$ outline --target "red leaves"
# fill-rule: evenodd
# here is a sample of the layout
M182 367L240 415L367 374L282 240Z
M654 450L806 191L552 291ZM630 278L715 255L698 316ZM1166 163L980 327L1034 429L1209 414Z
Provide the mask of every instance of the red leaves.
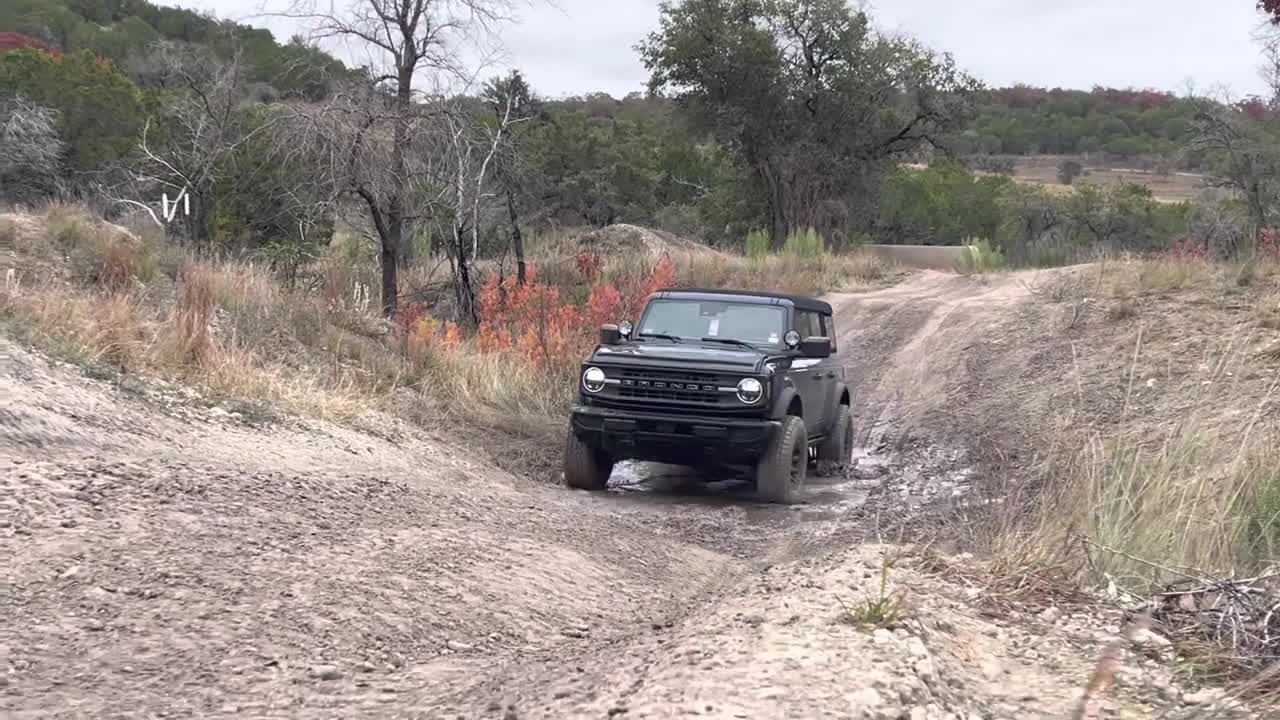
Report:
M583 277L593 279L584 302L567 298L561 288L542 283L537 278L536 268L529 267L526 284L520 286L513 276L503 279L491 274L480 288L478 299L481 322L474 336L474 348L483 353L512 353L540 367L561 367L575 365L592 345L598 328L604 324L637 319L648 296L657 290L672 286L676 280L676 267L665 257L651 268L624 273L610 280L604 278L604 263L596 254L583 254L578 256L578 268ZM453 322L442 322L432 317L421 303L408 301L399 303L393 322L407 359L421 361L432 352L459 348L465 341L462 329Z
M578 272L587 282L594 282L598 277L603 269L604 264L603 259L598 253L586 250L580 250L575 257L575 264Z
M13 50L28 49L40 50L54 57L60 57L62 52L44 42L32 37L16 32L0 32L0 54Z
M580 305L563 297L561 289L538 282L533 273L522 287L511 278L501 281L495 276L489 277L481 289L479 301L482 320L476 336L478 349L483 352L515 352L525 359L540 366L563 366L575 364L588 350L600 325L616 322L638 314L646 298L656 289L669 286L675 281L675 268L666 258L658 262L652 270L617 278L611 283L602 279L604 262L593 254L581 254L577 257L579 273L595 280L584 303Z

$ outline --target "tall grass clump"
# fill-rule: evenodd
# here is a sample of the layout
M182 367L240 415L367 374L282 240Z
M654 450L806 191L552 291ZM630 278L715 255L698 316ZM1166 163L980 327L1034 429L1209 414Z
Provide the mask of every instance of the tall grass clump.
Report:
M1007 268L1008 262L1004 253L989 240L984 238L970 238L963 243L964 252L958 264L958 271L968 274L979 274L999 271Z
M1255 427L1259 416L1241 424L1221 424L1194 413L1156 442L1135 433L1112 438L1092 437L1075 453L1064 451L1046 471L1046 493L1029 532L1007 535L997 555L1024 567L1066 564L1079 570L1083 582L1090 585L1112 582L1135 593L1145 593L1186 577L1223 577L1260 572L1280 557L1280 467L1276 450L1280 434Z
M809 259L821 257L826 253L825 243L823 237L813 227L792 230L785 240L782 250L784 256Z
M214 271L201 264L192 264L184 273L176 304L170 322L169 351L167 361L178 366L198 366L207 364L213 355L214 345L210 327L213 319L216 303Z
M758 263L763 261L770 253L770 240L768 231L758 228L750 231L746 238L746 256L754 262Z

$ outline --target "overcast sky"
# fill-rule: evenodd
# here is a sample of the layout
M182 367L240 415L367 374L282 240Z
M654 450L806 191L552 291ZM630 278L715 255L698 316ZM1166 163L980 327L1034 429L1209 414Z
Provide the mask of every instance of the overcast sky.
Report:
M961 66L993 86L1020 83L1088 89L1094 85L1164 89L1182 93L1190 81L1199 92L1225 85L1236 97L1263 91L1258 72L1261 51L1251 37L1260 22L1251 0L922 0L872 0L868 3L876 24L883 30L913 34L935 49L953 52ZM501 40L510 64L521 68L537 92L552 97L603 90L617 96L643 88L647 76L633 48L657 24L658 0L554 0L555 5L521 6L519 22L503 29ZM213 12L217 16L271 28L282 42L301 28L284 20L253 17L263 9L284 9L285 0L176 0L180 5ZM331 0L339 7L349 0Z

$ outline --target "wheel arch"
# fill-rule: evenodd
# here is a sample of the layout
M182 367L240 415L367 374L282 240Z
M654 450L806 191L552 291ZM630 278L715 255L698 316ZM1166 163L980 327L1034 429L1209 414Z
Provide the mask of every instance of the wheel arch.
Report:
M794 387L786 387L777 397L774 404L772 414L772 419L781 419L791 415L803 418L803 404L800 396Z
M837 391L839 399L838 405L851 406L851 394L849 388L843 383L838 386Z

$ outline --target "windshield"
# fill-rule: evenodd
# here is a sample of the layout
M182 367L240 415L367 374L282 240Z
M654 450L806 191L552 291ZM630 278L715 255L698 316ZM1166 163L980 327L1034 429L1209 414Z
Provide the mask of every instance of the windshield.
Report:
M785 331L785 310L782 306L751 303L663 299L650 302L645 311L636 335L667 335L691 341L700 341L704 339L737 340L757 345L778 346Z

